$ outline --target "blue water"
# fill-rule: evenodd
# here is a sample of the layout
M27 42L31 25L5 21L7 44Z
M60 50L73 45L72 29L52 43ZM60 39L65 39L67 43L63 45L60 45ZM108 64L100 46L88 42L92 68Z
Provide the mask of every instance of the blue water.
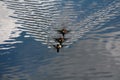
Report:
M120 78L120 0L32 0L0 0L0 39L0 80L119 80ZM55 31L64 28L63 27L72 31L64 36L69 39L63 44L67 46L61 49L58 54L52 45L58 44L52 39L54 38L62 36Z

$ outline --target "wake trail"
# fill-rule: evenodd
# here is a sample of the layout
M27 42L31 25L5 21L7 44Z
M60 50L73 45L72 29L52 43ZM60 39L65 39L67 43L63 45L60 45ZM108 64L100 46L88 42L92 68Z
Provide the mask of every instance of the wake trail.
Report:
M84 34L85 36L85 33L89 32L91 29L103 26L106 22L108 22L113 19L120 15L119 12L120 14L120 1L114 1L114 2L110 4L110 5L105 8L101 10L99 10L93 14L92 14L82 21L76 25L74 26L70 26L71 30L74 30L72 31L74 32L67 36L71 37L71 40L69 40L69 43L71 43L75 41L79 38L81 38Z

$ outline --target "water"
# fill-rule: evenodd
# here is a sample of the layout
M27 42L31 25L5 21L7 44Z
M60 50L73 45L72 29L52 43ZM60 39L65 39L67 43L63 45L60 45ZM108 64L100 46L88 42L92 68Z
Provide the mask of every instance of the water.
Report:
M119 26L120 20L120 0L1 0L0 3L0 61L0 80L119 80L120 78L120 24ZM60 53L57 53L55 49L51 45L57 44L53 38L62 36L55 31L62 28L65 27L72 31L64 37L69 38L64 44L68 46L60 50Z

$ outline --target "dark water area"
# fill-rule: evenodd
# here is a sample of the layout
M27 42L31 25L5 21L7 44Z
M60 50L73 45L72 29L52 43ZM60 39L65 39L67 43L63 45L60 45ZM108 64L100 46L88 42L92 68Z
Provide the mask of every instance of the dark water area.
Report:
M120 0L0 0L0 58L0 80L120 80ZM67 45L61 49L59 53L57 53L55 48L51 45L55 45L58 43L53 39L62 35L58 34L56 30L62 29L63 27L72 31L64 36L69 39L62 44Z

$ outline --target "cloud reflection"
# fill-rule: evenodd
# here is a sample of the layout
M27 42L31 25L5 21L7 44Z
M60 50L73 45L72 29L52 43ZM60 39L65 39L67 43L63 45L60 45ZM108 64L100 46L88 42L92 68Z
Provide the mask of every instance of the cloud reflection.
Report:
M16 27L15 21L17 20L14 19L9 17L11 14L12 16L14 11L12 10L7 9L7 6L2 2L0 2L0 44L10 44L8 43L12 44L12 42L6 42L6 40L11 40L12 41L13 40L14 42L14 39L9 39L11 38L18 37L20 32ZM6 47L8 48L2 47L0 45L0 49L8 49L12 47Z
M75 10L75 5L74 0L68 0L61 2L61 0L36 0L32 1L24 0L8 0L4 1L8 8L14 10L14 15L10 16L10 17L15 18L14 19L12 19L8 17L4 19L9 20L10 24L9 22L10 27L6 26L6 21L5 21L5 25L4 25L6 28L1 27L2 31L8 33L4 36L8 36L7 37L3 39L1 44L9 39L8 42L11 40L14 40L12 42L18 42L13 39L8 38L14 37L18 37L20 33L16 34L20 30L24 31L28 32L26 33L28 34L23 37L30 37L31 34L35 39L35 40L40 41L44 44L55 43L53 39L56 35L57 34L55 30L60 29L65 26L67 28L72 30L72 32L65 37L71 38L65 43L68 45L73 44L73 47L71 49L61 50L61 54L57 54L59 55L50 59L46 58L47 57L51 55L52 54L43 53L47 55L42 56L44 54L40 53L42 48L41 46L38 50L38 44L35 45L34 44L34 50L30 51L29 50L33 49L33 46L30 45L32 44L27 45L23 45L25 46L27 50L18 49L20 51L15 63L20 63L20 65L18 65L8 66L12 64L3 64L5 69L8 73L2 75L2 79L20 79L37 80L41 79L46 80L50 79L53 80L74 80L74 79L78 80L82 79L83 80L90 80L88 79L95 80L103 79L106 80L117 80L118 75L119 71L116 70L120 69L114 64L114 60L110 56L110 52L119 59L119 35L119 31L115 31L111 32L109 30L117 29L120 27L116 25L113 26L109 25L105 27L108 21L109 22L118 16L119 16L119 12L120 4L119 0L115 0L110 3L110 4L105 6L104 8L100 8L96 11L88 14L86 8L82 8L84 9L80 11ZM78 41L76 40L83 37L86 38L86 37L90 39L81 41L76 44L72 43ZM3 12L10 11L7 9L7 10L2 7L3 11ZM14 20L16 18L15 22L17 26L18 30L15 28ZM82 16L78 13L86 15L83 17L85 18L81 18ZM103 43L102 40L104 41L108 41L107 43ZM83 0L78 3L81 3L85 1L86 0ZM41 57L45 61L40 61ZM78 6L82 6L82 4L78 4ZM99 3L95 3L94 6L95 6ZM87 34L87 32L89 32L92 34ZM15 61L16 60L12 60L11 62ZM79 15L81 19L77 19L79 18ZM106 51L106 47L107 49L109 51ZM96 41L95 39L91 38L96 38ZM47 49L43 49L43 51L45 50ZM8 16L10 15L5 14ZM110 38L113 37L114 35L114 38ZM28 47L29 45L31 48ZM37 54L32 54L35 53Z

